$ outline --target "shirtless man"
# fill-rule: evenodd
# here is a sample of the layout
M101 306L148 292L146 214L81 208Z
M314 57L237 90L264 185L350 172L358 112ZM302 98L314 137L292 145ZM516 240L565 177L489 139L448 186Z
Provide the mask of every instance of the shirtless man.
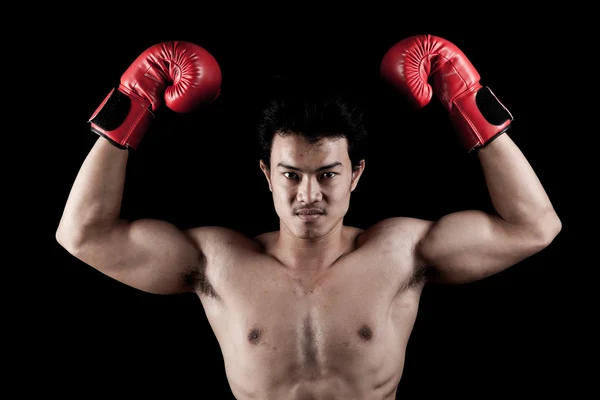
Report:
M122 77L120 87L108 95L90 121L93 130L100 135L78 173L55 236L69 253L110 277L138 289L155 294L197 293L223 353L227 378L234 396L239 399L394 399L403 371L405 351L416 317L420 296L426 282L463 283L483 279L518 263L547 247L561 230L561 222L530 165L506 132L513 118L487 88L481 88L476 70L457 47L442 38L425 35L401 40L384 55L381 65L382 78L422 107L435 95L448 111L462 145L479 157L496 214L492 215L476 210L455 212L435 221L404 217L386 219L364 230L343 225L352 192L357 186L366 164L356 151L364 131L357 116L339 102L313 104L315 130L296 120L296 130L283 122L299 110L297 105L272 103L259 130L267 150L260 161L280 222L280 229L251 238L226 228L207 226L182 231L167 221L119 219L128 152L137 147L153 118L151 111L164 104L181 113L218 98L222 74L216 61L207 51L191 43L173 42L158 44L140 55Z

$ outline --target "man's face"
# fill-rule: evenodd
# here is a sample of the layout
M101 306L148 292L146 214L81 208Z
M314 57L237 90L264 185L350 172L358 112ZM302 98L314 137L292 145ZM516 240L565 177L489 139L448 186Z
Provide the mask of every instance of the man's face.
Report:
M276 134L273 140L269 170L261 161L261 168L266 176L273 195L275 209L282 223L282 228L298 238L313 239L327 235L333 228L342 223L343 219L349 208L350 195L356 186L364 168L364 161L359 169L353 171L348 152L348 141L344 138L326 138L315 144L309 144L301 137L294 135L283 136Z

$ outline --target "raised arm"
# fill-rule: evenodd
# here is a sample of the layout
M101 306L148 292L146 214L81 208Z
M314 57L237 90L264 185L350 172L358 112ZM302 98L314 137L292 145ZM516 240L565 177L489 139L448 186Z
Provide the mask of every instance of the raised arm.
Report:
M561 229L561 223L545 191L529 163L508 135L502 135L487 146L478 151L484 174L493 205L497 213L491 215L478 210L464 211L449 214L432 223L417 248L419 256L437 272L432 276L439 282L462 283L481 279L503 270L533 255L548 246Z
M447 110L459 139L467 151L476 153L481 163L488 188L496 214L488 214L479 210L462 211L447 215L436 221L422 223L416 248L416 258L431 267L433 280L449 283L463 283L481 279L503 270L540 251L550 244L561 228L561 222L536 174L522 153L506 133L512 122L512 116L491 91L479 83L480 76L463 53L453 44L443 39L429 35L420 35L400 41L387 52L382 62L382 77L408 96L418 108L427 105L434 92Z
M130 286L152 293L165 294L192 291L194 287L194 277L202 266L203 259L201 247L184 233L168 222L148 219L127 221L120 218L121 206L129 149L136 149L152 121L155 111L164 103L176 112L187 112L204 103L215 99L219 92L221 76L216 60L202 48L187 42L168 42L153 46L140 55L123 75L119 86L112 90L90 119L92 130L100 135L81 167L73 185L56 233L56 240L74 256L105 274Z

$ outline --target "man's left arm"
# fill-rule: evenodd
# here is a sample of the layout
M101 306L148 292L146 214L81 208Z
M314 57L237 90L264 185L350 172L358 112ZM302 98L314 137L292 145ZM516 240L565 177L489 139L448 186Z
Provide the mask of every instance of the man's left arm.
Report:
M381 63L381 76L401 93L405 94L418 109L427 105L434 94L448 111L450 119L462 144L467 151L476 153L481 163L491 199L497 214L493 215L477 210L463 211L449 214L434 222L422 222L415 247L417 262L430 266L432 280L450 283L463 283L481 279L503 270L533 255L548 246L561 229L561 222L537 176L520 150L506 133L512 124L512 115L489 88L481 85L479 73L460 49L448 40L430 35L417 35L401 40L387 51Z
M507 134L503 134L486 146L477 151L491 199L497 214L492 215L478 210L461 211L449 214L430 224L417 248L417 256L433 270L432 280L447 283L466 283L487 277L503 270L535 254L548 246L561 230L561 222L536 174L523 154Z

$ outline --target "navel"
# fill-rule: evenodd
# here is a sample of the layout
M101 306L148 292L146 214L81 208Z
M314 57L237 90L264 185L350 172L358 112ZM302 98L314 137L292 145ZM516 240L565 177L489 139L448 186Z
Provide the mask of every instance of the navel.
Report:
M254 329L251 329L248 335L248 340L251 344L255 345L259 343L260 342L262 333L260 329L256 328L252 328Z
M366 325L362 325L358 330L357 332L360 338L365 341L369 341L372 339L373 333L371 329L371 328Z

